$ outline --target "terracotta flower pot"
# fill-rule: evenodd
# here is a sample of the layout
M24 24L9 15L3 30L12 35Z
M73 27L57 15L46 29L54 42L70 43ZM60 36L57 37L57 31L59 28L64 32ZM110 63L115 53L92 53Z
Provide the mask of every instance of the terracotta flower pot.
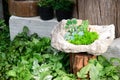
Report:
M8 0L9 10L10 14L12 15L24 17L28 17L37 16L38 14L38 9L37 2L39 1L35 0L28 0L30 1L26 0Z

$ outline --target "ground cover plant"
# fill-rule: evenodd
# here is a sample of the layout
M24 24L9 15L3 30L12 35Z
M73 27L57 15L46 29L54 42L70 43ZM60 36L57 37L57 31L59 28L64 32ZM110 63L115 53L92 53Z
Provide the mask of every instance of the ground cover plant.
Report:
M120 65L114 66L112 62L117 61L119 65L120 61L120 60L116 58L111 58L111 60L110 61L101 56L98 56L98 58L94 60L90 60L88 65L78 72L77 75L70 73L69 60L69 55L63 52L57 50L51 47L50 42L50 38L44 37L40 37L35 33L31 35L28 35L29 29L26 27L23 28L23 32L18 34L13 41L10 41L9 36L9 30L8 26L5 25L3 20L0 20L0 80L75 80L78 78L76 77L82 78L86 80L86 75L89 71L90 80L119 80L120 78ZM97 74L100 73L100 75Z

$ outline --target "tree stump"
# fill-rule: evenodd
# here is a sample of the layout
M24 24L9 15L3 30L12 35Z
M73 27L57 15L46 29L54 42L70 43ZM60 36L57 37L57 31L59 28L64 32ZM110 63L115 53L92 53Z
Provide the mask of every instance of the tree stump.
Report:
M87 65L89 60L92 59L96 58L96 56L89 54L85 53L87 52L82 52L80 53L70 53L70 66L71 72L75 74L76 75L79 70L80 72L80 69ZM80 80L80 79L79 78L79 80Z
M38 14L38 9L37 2L39 1L35 0L36 1L32 0L34 1L30 0L18 0L20 1L16 0L9 0L8 3L9 7L9 11L11 15L13 15L23 17L31 17L39 15Z
M116 37L120 37L120 9L119 4L120 6L120 0L73 0L77 2L76 5L77 5L77 9L76 12L73 13L76 14L77 12L77 18L80 19L84 19L82 20L86 19L90 21L90 24L99 25L105 25L114 24L116 27Z

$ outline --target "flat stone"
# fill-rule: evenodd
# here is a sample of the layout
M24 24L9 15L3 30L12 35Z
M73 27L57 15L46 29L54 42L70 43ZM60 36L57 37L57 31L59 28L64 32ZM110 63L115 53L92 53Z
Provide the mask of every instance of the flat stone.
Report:
M50 37L50 34L54 26L58 23L56 19L48 20L41 20L39 16L35 17L23 17L11 16L9 21L10 35L11 40L13 40L16 35L21 32L22 32L24 26L27 26L29 28L30 32L29 34L37 33L39 36L44 37L42 36L49 37Z
M108 58L114 57L119 58L120 58L120 38L116 38L108 48L108 49L103 55L107 57Z

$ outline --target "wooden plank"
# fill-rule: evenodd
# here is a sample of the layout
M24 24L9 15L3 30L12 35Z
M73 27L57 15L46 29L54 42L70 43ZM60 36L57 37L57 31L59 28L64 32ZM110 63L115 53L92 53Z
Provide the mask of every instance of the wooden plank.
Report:
M73 15L74 18L78 18L78 5L77 0L74 0L75 5Z
M80 19L84 19L85 17L85 12L84 14L85 10L85 0L77 0L78 2L78 18Z
M117 19L116 31L116 37L120 37L120 0L117 0L116 4L117 2L117 16L116 19L117 17L116 21Z
M84 14L85 14L85 18L83 19L88 19L91 25L92 24L97 24L101 23L100 12L99 8L99 4L98 0L85 0L85 6L86 4Z
M3 18L3 9L2 0L0 0L0 18Z
M120 9L119 4L120 6L120 0L78 0L78 16L79 14L78 18L80 19L84 19L82 20L86 19L89 20L90 24L99 25L105 25L114 24L116 27L116 33L117 37L119 36L120 38L120 29L117 28L120 26L119 22L120 24ZM117 4L117 8L116 6Z

